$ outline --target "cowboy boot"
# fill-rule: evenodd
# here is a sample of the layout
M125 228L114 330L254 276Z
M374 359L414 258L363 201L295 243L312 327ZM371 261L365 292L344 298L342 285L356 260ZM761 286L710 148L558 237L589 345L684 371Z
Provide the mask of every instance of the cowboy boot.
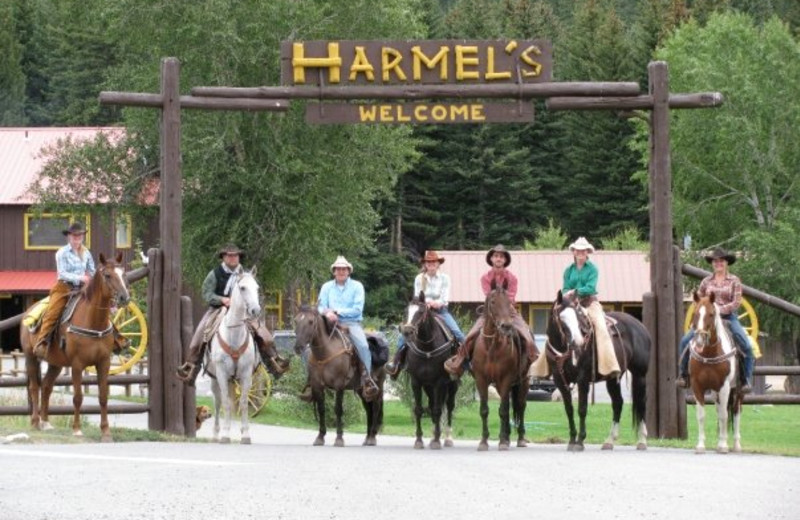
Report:
M752 392L752 381L755 358L751 355L745 354L744 356L743 369L743 380L742 385L740 391L744 394L748 394Z
M196 379L202 369L202 364L198 363L196 364L188 361L176 370L177 377L189 387L194 387Z
M471 354L467 345L467 341L458 347L456 354L444 362L444 369L455 379L459 379L462 375L465 369L468 368L468 359Z
M130 347L131 343L129 339L122 335L119 331L115 325L113 328L114 344L113 353L118 354L122 352L129 347Z
M361 383L362 393L365 401L370 402L376 398L380 392L379 388L372 378L370 374L367 373L365 368L362 365L361 379Z
M313 401L313 394L310 383L306 381L306 383L300 394L296 396L302 401L309 403Z
M406 351L405 344L403 347L399 348L396 352L392 361L385 366L385 370L392 380L395 381L397 380L405 362L405 349Z

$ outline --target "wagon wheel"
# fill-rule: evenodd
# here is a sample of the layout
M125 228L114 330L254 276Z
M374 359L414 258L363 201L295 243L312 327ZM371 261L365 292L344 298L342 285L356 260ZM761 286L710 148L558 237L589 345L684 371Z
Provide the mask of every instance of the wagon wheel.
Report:
M259 363L253 375L252 384L248 396L248 408L250 417L255 417L264 407L267 403L271 395L272 385L272 378L263 364ZM234 381L234 395L237 401L241 395L241 390L238 381Z
M126 306L118 308L111 320L124 337L129 340L130 345L120 353L112 356L109 374L112 375L126 372L142 359L146 351L148 343L148 330L145 316L134 301L130 301ZM95 366L87 367L87 372L96 373Z
M762 355L758 342L759 326L758 318L752 305L743 297L741 301L741 306L738 318L750 340L751 345L753 348L753 354L756 359L760 358ZM684 328L684 333L689 330L696 305L693 301L689 306L685 315Z

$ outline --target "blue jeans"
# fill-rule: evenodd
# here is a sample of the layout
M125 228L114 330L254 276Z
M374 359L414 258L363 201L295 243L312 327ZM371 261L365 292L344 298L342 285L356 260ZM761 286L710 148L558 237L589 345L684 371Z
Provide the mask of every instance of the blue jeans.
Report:
M463 344L465 337L464 333L461 330L454 317L449 312L448 307L443 307L435 311L440 315L459 343ZM398 353L405 348L404 336L401 334L398 339L397 348Z
M367 339L360 322L340 322L349 328L349 336L355 347L358 355L365 367L368 375L371 374L371 352L370 352ZM310 355L310 348L305 348L300 356L307 372L308 368L308 359Z
M749 339L736 314L732 313L727 315L722 315L721 318L729 322L734 341L745 354L744 367L745 376L748 382L751 382L755 360ZM686 348L696 332L691 328L683 337L680 342L679 350L680 360L680 374L685 377L688 373L689 354L686 352Z

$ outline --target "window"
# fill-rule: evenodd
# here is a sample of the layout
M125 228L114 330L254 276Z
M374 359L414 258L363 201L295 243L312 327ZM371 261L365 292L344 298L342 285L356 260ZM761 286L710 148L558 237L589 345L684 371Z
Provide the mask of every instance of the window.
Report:
M87 232L84 244L89 248L91 231L88 214L77 215L61 214L45 214L37 215L25 213L24 218L25 234L25 242L24 246L26 250L56 250L67 243L62 231L68 228L70 224L76 221L80 221L86 224Z
M532 329L535 334L546 334L547 321L550 310L550 306L545 306L531 305L529 309L529 318L528 322L533 324Z
M132 246L132 228L130 215L120 215L116 217L115 236L116 249L130 249Z

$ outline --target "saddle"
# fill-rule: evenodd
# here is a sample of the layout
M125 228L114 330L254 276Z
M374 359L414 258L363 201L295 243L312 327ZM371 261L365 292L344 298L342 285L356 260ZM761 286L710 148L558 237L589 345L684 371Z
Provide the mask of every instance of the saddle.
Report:
M375 332L365 331L367 341L371 356L371 369L375 370L384 366L389 361L389 345L385 338L380 334ZM354 365L358 366L360 359L357 355L353 356L355 348L349 335L349 327L338 322L334 326L333 333L337 332L341 335L347 354L352 356L352 360Z

